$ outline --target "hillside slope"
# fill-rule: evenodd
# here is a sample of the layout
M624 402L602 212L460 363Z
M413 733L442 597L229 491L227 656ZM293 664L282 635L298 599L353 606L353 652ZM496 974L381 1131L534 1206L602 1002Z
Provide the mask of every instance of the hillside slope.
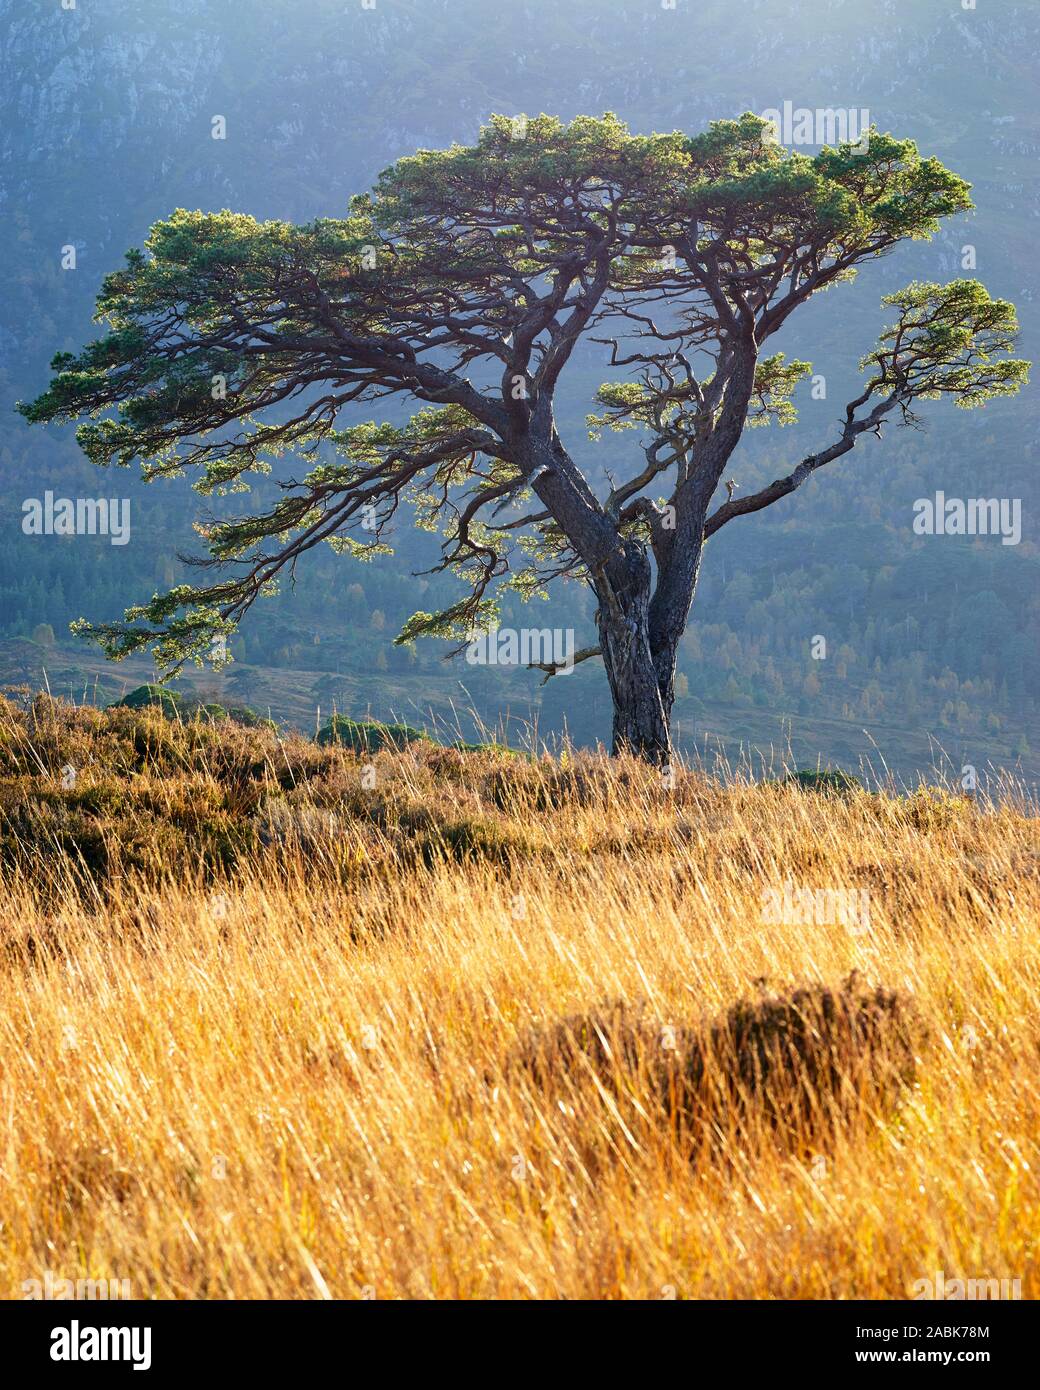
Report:
M1036 1252L1040 1118L1036 1000L1040 979L1040 822L1009 800L999 810L952 796L825 795L782 786L721 786L687 773L666 787L650 769L582 755L558 762L417 746L367 759L264 732L178 726L149 711L79 712L43 699L29 713L0 709L0 871L7 905L0 962L0 1101L9 1120L1 1182L0 1293L17 1298L27 1278L130 1279L133 1297L288 1298L910 1298L933 1277L1005 1279L1026 1299L1040 1294Z

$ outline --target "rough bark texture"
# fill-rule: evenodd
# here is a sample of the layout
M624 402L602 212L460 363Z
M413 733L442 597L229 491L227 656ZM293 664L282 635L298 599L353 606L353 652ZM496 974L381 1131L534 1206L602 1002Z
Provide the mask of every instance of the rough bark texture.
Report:
M667 685L667 708L651 649L649 612L651 568L644 548L635 542L625 542L599 573L597 588L599 596L598 625L602 652L613 701L613 753L628 751L664 767L672 759L668 715L671 705L671 680Z

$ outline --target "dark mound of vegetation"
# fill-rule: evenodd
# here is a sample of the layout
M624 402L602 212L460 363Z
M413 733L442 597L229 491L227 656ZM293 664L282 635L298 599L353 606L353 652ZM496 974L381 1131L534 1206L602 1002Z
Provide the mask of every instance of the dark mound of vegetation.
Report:
M249 706L236 704L226 706L226 717L233 722L249 728L256 728L263 727L273 730L277 727L272 719L263 717Z
M519 756L518 751L496 742L467 742L458 739L449 746L458 752L499 754L509 757Z
M158 684L145 684L136 688L114 704L109 708L127 708L136 710L156 706L169 718L175 718L179 715L182 698L178 693Z
M668 1024L644 1002L616 1002L529 1032L509 1060L509 1073L526 1072L539 1088L558 1095L592 1082L621 1102L649 1095L689 1136L754 1129L762 1123L794 1140L825 1131L839 1118L866 1107L879 1110L915 1078L915 1052L923 1036L912 1002L899 992L864 985L853 972L837 989L814 984L778 995L740 1001L714 1022Z
M159 684L143 684L108 707L112 709L126 708L136 710L156 708L168 719L182 720L199 720L206 723L215 724L230 722L252 728L259 727L275 728L273 721L264 719L246 705L225 705L184 696Z
M824 770L801 770L782 779L782 785L796 785L805 790L831 794L844 795L863 789L863 784L858 778L840 769L828 769Z
M341 715L334 715L317 733L316 742L321 746L337 745L358 752L372 753L385 749L400 749L415 741L431 741L426 733L405 724L386 724L375 721L356 721Z
M184 719L196 719L213 724L233 723L249 728L265 727L275 731L276 726L272 720L263 718L247 705L229 705L185 699L179 707L180 716Z

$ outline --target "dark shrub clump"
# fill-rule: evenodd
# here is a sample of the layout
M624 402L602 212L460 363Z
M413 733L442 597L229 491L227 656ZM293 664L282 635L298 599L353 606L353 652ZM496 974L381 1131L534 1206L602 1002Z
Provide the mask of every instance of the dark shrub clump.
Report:
M840 769L829 769L825 770L801 770L782 779L782 785L796 785L804 790L841 795L845 795L863 788L861 781L854 776Z
M542 1090L569 1091L594 1079L620 1099L649 1093L670 1118L690 1131L742 1129L751 1120L762 1121L792 1138L818 1132L865 1105L881 1107L914 1080L915 1050L922 1038L913 1004L899 992L863 985L854 973L837 988L813 985L736 1004L714 1022L667 1024L644 1002L616 1002L529 1032L508 1061L508 1072L525 1071Z
M146 684L138 687L113 704L112 708L124 707L137 710L152 706L158 706L166 717L175 718L178 714L181 698L178 693L158 684Z
M415 741L428 741L428 736L422 731L404 724L385 724L374 721L356 721L341 715L335 715L317 732L316 741L320 746L337 745L359 752L373 753L385 748L400 749Z

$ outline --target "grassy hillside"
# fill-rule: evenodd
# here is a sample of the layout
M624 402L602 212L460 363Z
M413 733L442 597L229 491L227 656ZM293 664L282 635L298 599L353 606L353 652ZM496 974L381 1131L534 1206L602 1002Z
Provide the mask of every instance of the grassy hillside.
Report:
M441 741L484 739L483 729L514 745L529 742L533 728L542 741L554 745L566 734L578 746L609 744L611 710L605 673L600 662L590 662L571 675L542 685L540 673L513 669L493 675L485 668L422 658L417 670L332 675L321 668L233 665L219 672L189 667L171 687L189 697L227 705L245 703L282 726L310 735L335 712L356 718L401 719L430 728ZM994 727L961 728L957 720L932 719L900 699L835 715L832 704L797 694L764 705L726 691L701 698L691 692L675 701L672 733L686 761L707 766L748 764L760 772L785 756L813 766L820 757L873 779L888 772L908 788L974 766L983 782L1017 778L1035 790L1040 778L1040 721L1005 718ZM113 665L93 648L40 644L20 639L0 643L0 692L25 694L43 688L76 704L106 706L157 676L152 662L138 657Z
M1038 1295L1040 824L1012 795L997 808L950 796L825 795L780 785L722 787L686 772L669 787L644 767L583 754L555 761L419 745L366 758L266 731L171 723L152 710L79 711L41 697L29 711L0 708L0 851L6 906L0 984L0 1098L8 1128L0 1179L0 1288L7 1297L48 1269L73 1277L130 1279L135 1297L903 1297L932 1275L1020 1279L1024 1298Z

